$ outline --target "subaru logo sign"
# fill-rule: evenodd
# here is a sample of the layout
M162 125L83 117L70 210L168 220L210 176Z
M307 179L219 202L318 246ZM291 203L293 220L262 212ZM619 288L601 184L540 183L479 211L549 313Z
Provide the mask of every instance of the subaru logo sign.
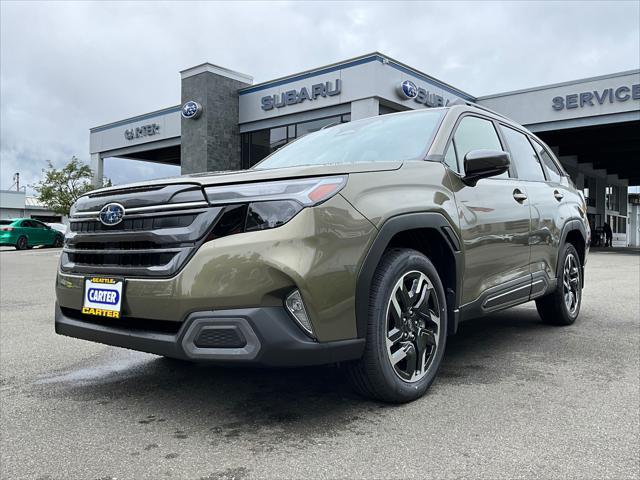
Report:
M397 92L399 96L405 99L412 99L416 97L418 93L418 88L414 82L408 80L404 80L397 88Z
M99 219L101 223L107 226L111 226L119 224L123 219L125 213L125 209L121 204L117 203L109 203L102 208L99 213Z
M203 109L202 105L194 101L188 101L182 106L182 110L181 114L183 118L188 119L194 119L198 118L201 114Z

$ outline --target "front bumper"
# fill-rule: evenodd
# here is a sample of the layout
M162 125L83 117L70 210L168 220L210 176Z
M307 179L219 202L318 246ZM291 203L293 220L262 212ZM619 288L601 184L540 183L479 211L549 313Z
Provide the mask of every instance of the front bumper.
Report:
M364 339L357 339L326 342L316 342L306 337L282 307L268 307L195 312L189 315L176 333L159 332L106 325L105 322L96 323L70 313L68 309L62 310L56 302L55 311L55 331L59 334L91 341L179 359L227 364L253 364L269 366L296 366L328 364L356 359L361 356L364 348ZM201 333L212 330L225 330L238 333L236 338L242 338L244 345L235 345L231 347L202 346Z
M357 331L355 318L355 288L358 271L365 253L375 234L375 228L339 194L321 205L303 210L285 225L272 229L234 234L206 242L197 249L179 272L169 277L149 277L121 274L105 274L98 272L58 272L56 287L57 301L63 309L81 310L83 303L84 283L86 276L101 275L124 278L125 282L122 298L122 317L174 323L176 331L191 312L222 311L244 308L282 307L285 297L296 288L301 292L317 340L322 343L357 338Z

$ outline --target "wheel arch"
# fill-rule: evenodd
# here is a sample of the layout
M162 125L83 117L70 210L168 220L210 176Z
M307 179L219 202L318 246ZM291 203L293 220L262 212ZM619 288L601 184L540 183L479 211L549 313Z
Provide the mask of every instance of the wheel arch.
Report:
M588 245L587 244L587 233L583 222L579 220L575 219L574 220L570 220L564 225L561 236L560 247L558 251L558 258L556 266L556 279L559 276L562 268L560 256L562 249L566 243L572 244L578 253L581 265L583 271L581 276L583 285L584 287L584 269Z
M390 218L383 224L368 251L358 274L356 286L356 322L358 338L363 338L366 334L369 298L369 289L377 267L385 251L390 248L412 248L426 255L434 265L441 277L447 298L448 334L456 333L458 322L458 310L462 288L463 258L460 248L461 243L451 223L441 214L433 212L403 214Z

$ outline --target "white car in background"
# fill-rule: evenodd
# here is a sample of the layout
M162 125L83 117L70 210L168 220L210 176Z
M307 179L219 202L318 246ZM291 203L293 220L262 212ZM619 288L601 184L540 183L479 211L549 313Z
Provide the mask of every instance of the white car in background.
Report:
M65 235L68 229L68 226L62 223L47 223L47 225L56 230L60 232L64 235Z

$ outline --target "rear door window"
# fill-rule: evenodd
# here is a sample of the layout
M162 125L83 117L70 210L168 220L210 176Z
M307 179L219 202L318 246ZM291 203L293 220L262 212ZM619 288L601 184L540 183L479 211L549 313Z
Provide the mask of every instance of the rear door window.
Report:
M503 149L496 131L493 122L482 118L471 116L466 116L459 123L454 136L454 143L458 160L458 164L463 167L464 162L464 158L469 151L480 149L496 150L501 151ZM502 174L491 178L508 178L508 171Z
M511 128L501 125L501 128L507 144L511 152L512 160L515 164L518 177L523 180L536 181L546 181L543 170L537 155L532 146L527 136L520 132Z
M558 167L545 148L541 144L534 140L533 141L533 145L544 168L548 179L553 182L559 183L561 179L562 175Z

